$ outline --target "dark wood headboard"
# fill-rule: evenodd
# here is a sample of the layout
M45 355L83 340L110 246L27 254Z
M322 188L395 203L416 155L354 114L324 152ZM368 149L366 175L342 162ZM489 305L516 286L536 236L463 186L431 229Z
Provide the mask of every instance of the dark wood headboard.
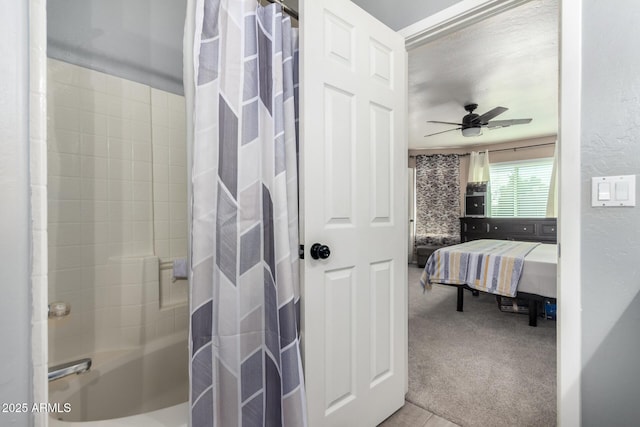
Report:
M557 243L557 218L492 218L460 217L461 235L461 242L480 239L497 239L506 240L529 241L548 243Z

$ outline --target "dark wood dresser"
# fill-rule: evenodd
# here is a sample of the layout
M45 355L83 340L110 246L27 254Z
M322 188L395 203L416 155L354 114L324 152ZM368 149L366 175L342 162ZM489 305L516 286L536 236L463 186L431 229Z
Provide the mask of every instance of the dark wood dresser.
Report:
M506 240L529 241L548 243L557 243L557 218L494 218L486 217L482 218L472 217L460 217L461 238L461 242L480 239L497 239Z

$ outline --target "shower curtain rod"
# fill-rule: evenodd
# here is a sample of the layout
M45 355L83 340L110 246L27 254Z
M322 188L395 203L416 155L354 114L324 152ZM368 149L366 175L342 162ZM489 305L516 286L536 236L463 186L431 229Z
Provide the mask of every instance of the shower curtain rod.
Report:
M539 147L551 145L555 145L557 143L553 142L549 143L538 144L507 148L489 150L488 149L489 153L505 151L515 151L519 150ZM461 156L468 156L472 153L461 153L463 154L458 154ZM418 155L411 155L408 157L413 158L414 158ZM483 152L485 150L483 150L479 152Z
M291 16L293 18L299 21L299 19L298 12L284 3L283 1L279 0L266 0L270 3L275 3L280 4L284 12Z

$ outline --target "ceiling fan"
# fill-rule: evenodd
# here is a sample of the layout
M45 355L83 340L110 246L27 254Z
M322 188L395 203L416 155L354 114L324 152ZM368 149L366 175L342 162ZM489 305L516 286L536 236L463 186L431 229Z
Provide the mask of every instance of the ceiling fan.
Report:
M490 120L508 110L508 108L502 107L496 107L489 111L481 115L472 112L479 106L476 104L468 104L463 107L469 113L462 118L462 123L458 123L438 121L427 121L430 123L435 123L455 125L460 127L426 135L425 137L433 136L447 132L458 130L462 130L462 135L466 137L477 136L482 135L481 131L482 127L493 128L499 128L522 124L527 124L531 122L532 118L522 119L500 120Z

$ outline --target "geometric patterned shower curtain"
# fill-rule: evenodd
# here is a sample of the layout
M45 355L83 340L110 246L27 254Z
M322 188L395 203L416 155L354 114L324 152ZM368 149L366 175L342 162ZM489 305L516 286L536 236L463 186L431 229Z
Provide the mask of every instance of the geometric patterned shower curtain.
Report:
M460 198L459 155L453 154L449 155L438 154L434 155L416 155L416 246L425 245L441 246L455 244L460 242Z
M193 427L230 426L306 426L306 403L299 341L300 299L298 245L297 118L297 33L278 5L257 6L256 0L197 0L195 8L194 77L194 134L192 180L192 208L190 294L191 319L190 324L190 422Z

